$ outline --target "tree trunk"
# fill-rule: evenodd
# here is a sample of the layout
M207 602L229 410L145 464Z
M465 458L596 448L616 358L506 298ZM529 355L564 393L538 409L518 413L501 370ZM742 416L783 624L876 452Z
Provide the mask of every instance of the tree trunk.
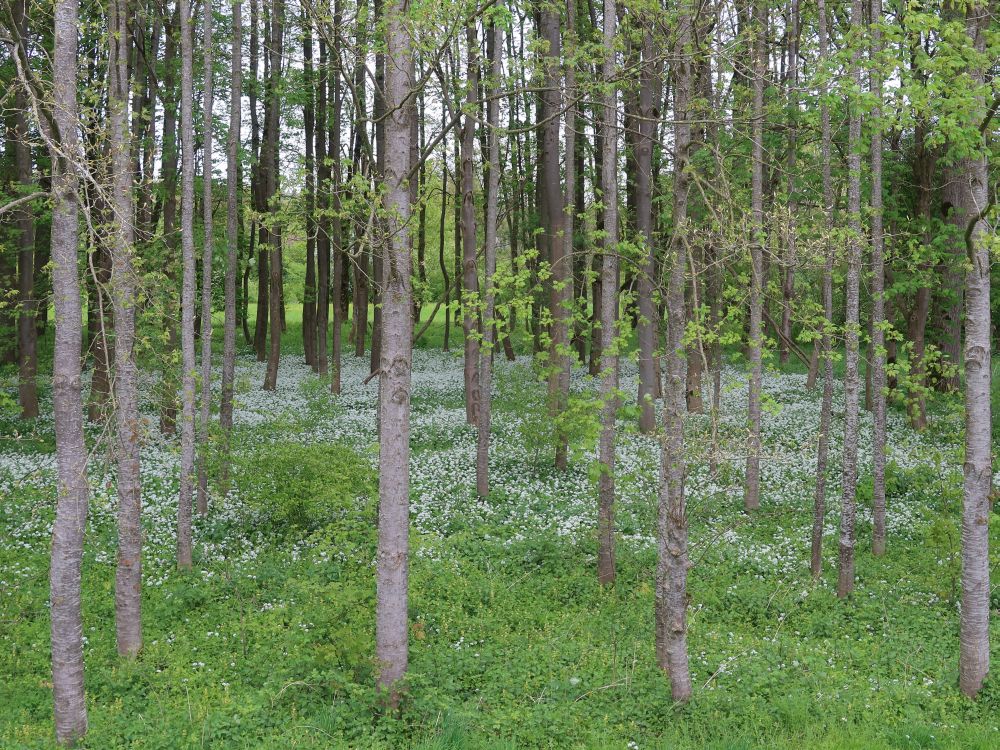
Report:
M376 653L379 669L377 683L380 690L386 691L388 705L396 707L399 700L399 681L405 674L408 657L408 623L409 431L412 349L412 317L411 256L407 225L411 210L406 180L409 169L410 118L414 110L405 102L411 91L413 66L410 43L404 20L409 10L408 0L387 0L385 10L386 46L386 118L385 205L389 241L385 256L387 261L383 302L384 340L380 351L381 391L384 395L379 404L380 437L379 482L379 534L377 562Z
M462 267L462 293L461 304L464 341L464 384L466 419L469 424L477 424L477 415L479 396L479 331L476 311L479 291L477 264L477 238L475 209L474 172L475 126L480 116L478 112L479 45L474 21L466 26L467 64L467 91L461 141L462 200L461 205Z
M832 420L833 378L832 343L831 331L833 327L833 276L834 252L831 236L834 197L830 157L832 137L831 119L827 98L828 84L824 81L820 86L821 116L821 145L823 220L823 239L825 254L822 287L824 318L821 339L817 344L823 355L824 380L817 451L817 463L812 532L811 537L811 572L814 578L818 578L822 568L822 547L825 516L827 469L829 449L829 436ZM825 0L819 0L817 4L820 66L825 65L828 54L828 22Z
M635 148L636 227L640 240L644 243L643 263L638 275L638 301L639 313L637 329L638 349L638 404L640 409L639 426L641 432L649 434L655 430L655 400L657 396L655 362L657 331L657 316L653 298L656 275L656 266L653 239L652 174L652 153L656 116L656 89L661 84L653 66L656 53L651 32L647 27L642 40L642 66L639 73L640 78L638 100L639 115Z
M198 443L199 447L197 504L197 511L201 516L208 512L208 483L207 468L212 392L211 388L212 372L212 276L214 240L212 186L212 165L213 143L212 124L214 95L212 70L213 40L211 0L206 0L206 10L203 14L203 69L204 73L202 146L203 172L202 183L203 237L201 308L201 399Z
M662 436L658 514L658 557L656 591L656 648L659 666L669 675L673 701L688 701L692 691L686 643L686 586L688 563L688 537L685 501L685 468L683 425L685 390L683 336L686 323L684 300L690 178L686 171L691 145L691 125L688 121L693 85L692 21L686 4L680 12L677 23L674 111L674 176L673 235L671 243L671 268L667 296L668 317L667 366L667 384L664 396L664 431Z
M796 219L798 210L797 189L796 185L798 140L797 136L798 102L798 53L800 29L799 24L799 0L791 0L789 12L787 85L788 109L787 201L788 207L788 220L786 250L782 278L782 304L781 335L779 339L779 360L782 365L787 364L789 356L789 344L792 340L792 327L791 323L795 289L795 274L797 259L797 236Z
M228 471L231 435L233 423L233 405L236 351L236 277L238 269L239 229L239 153L242 112L242 0L232 0L232 20L230 102L229 132L227 138L227 261L225 277L225 313L220 415L220 424L223 434L223 465L221 473L224 480L228 477Z
M870 87L875 105L872 110L871 163L871 181L872 303L871 361L870 365L873 420L873 530L872 551L875 556L884 555L886 546L886 499L885 476L886 450L886 423L885 294L882 175L882 140L881 107L883 80L878 64L882 51L881 40L882 0L870 0L871 46L872 65L870 73Z
M58 131L58 151L51 154L53 173L52 184L51 255L56 328L53 367L53 405L56 436L57 498L51 549L50 590L51 648L55 735L60 745L71 745L88 731L84 685L83 632L81 605L81 571L88 502L87 454L82 419L81 354L82 317L78 270L78 185L76 160L81 157L78 138L77 67L78 6L76 0L56 0L54 11L53 114Z
M280 111L279 84L282 68L285 0L274 0L270 20L269 57L269 72L265 118L265 142L263 148L262 161L266 160L266 171L264 185L264 201L272 215L267 229L268 247L268 286L270 329L270 342L263 390L276 390L281 348L282 316L282 230L277 220L280 210L280 198L278 194L280 137Z
M979 132L975 151L964 158L962 208L970 218L964 233L971 265L966 277L965 322L966 425L962 526L962 582L960 634L959 686L964 695L976 697L989 670L990 654L989 633L990 605L989 523L991 512L992 462L990 269L991 265L989 229L982 217L989 207L988 181L989 173L985 140ZM981 60L985 59L986 34L991 19L989 2L969 4L966 10L966 25L971 44ZM976 112L985 115L984 86L985 76L982 68L974 67L967 72L976 95Z
M195 454L195 366L194 315L196 300L196 279L194 237L194 161L193 96L193 23L190 0L180 0L181 52L181 132L182 170L181 211L182 284L181 317L182 387L180 490L178 509L177 558L178 569L192 568L192 509Z
M765 77L767 72L766 41L767 25L767 11L760 0L753 2L753 94L752 117L751 236L750 246L751 267L749 330L748 348L751 369L748 388L748 410L749 432L745 479L745 494L744 503L746 510L756 510L760 504L760 440L762 412L761 405L763 332L762 319L764 274L763 259L765 236L763 208L764 193L763 130Z
M839 549L838 597L843 598L852 592L854 587L854 560L858 445L860 398L859 359L860 307L860 277L863 237L861 213L861 115L857 102L850 102L848 158L848 197L849 233L847 245L848 265L846 285L845 358L845 424L843 454L842 497ZM855 91L862 91L862 67L860 46L852 51L851 72ZM852 0L851 25L860 41L863 21L863 0Z
M34 274L35 217L30 204L25 204L14 216L17 233L17 262L18 313L17 322L18 380L18 398L22 419L35 419L39 413L36 378L38 371L35 285ZM13 136L18 185L23 192L28 193L33 188L32 158L28 132L27 111L27 97L19 84L14 90ZM26 0L16 0L11 7L11 19L22 40L26 35ZM26 49L22 41L22 55L26 56Z
M498 96L502 72L500 56L502 45L502 27L491 22L487 31L487 54L490 66L487 86L490 94L487 107L487 136L488 142L487 193L494 198L486 203L484 247L485 262L483 291L485 303L483 321L484 345L480 353L480 400L477 415L477 493L484 498L489 495L489 455L491 420L492 361L496 340L495 301L493 280L496 273L498 202L500 179L499 120L499 100Z
M615 457L618 375L618 360L615 339L617 331L618 291L618 254L619 232L617 161L618 134L617 121L617 95L614 83L616 72L615 41L617 21L615 0L604 0L602 77L606 87L603 97L603 110L600 125L602 132L602 200L605 237L601 273L601 371L600 394L602 405L600 414L601 426L599 446L600 476L598 482L598 581L604 585L613 584L616 575L614 510L615 492Z

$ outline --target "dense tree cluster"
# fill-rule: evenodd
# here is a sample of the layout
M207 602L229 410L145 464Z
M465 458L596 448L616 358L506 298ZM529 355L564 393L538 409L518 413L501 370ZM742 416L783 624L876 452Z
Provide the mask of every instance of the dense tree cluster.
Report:
M463 338L466 419L478 428L477 489L488 498L492 359L526 339L547 386L554 467L566 469L576 429L570 370L583 365L601 383L597 451L597 577L615 583L616 432L621 423L620 358L639 360L637 427L661 441L655 628L657 657L678 702L689 698L684 413L718 414L724 350L743 354L749 366L743 503L751 515L761 504L761 429L768 416L761 380L769 356L800 359L822 391L811 572L821 574L827 469L841 470L838 596L854 589L860 412L874 412L873 553L885 553L886 405L904 408L915 429L928 428L928 401L935 392L965 394L966 435L962 529L961 691L975 697L989 668L989 522L991 495L991 259L995 243L992 187L1000 23L993 0L884 1L640 0L501 2L494 0L231 0L0 1L0 361L17 366L19 408L25 420L38 416L39 356L54 327L51 372L58 447L59 492L51 564L52 659L57 738L68 743L85 734L80 579L88 490L84 419L107 423L115 438L120 539L115 597L118 653L130 659L142 650L139 370L156 374L161 432L180 435L181 471L177 515L177 567L192 568L192 515L211 512L210 490L227 491L237 348L248 346L267 367L263 389L277 387L287 304L303 303L303 356L337 395L344 356L368 357L379 391L380 460L376 638L380 685L392 705L407 667L410 387L413 343L443 314L445 348ZM845 409L843 466L827 466L835 374L842 369ZM223 318L222 399L213 425L213 315Z

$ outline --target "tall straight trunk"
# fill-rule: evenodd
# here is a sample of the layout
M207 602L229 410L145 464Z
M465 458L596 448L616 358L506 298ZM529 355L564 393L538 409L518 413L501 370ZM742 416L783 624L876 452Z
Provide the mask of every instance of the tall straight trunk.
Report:
M550 331L550 362L548 384L549 411L556 423L567 407L569 382L569 328L572 293L572 247L565 244L566 234L566 207L572 205L572 185L567 181L567 194L562 191L560 175L560 126L562 105L560 65L561 47L559 9L554 5L541 8L539 31L547 46L542 63L544 79L541 103L539 170L541 204L544 208L541 240L551 266L550 303L552 321ZM555 464L557 469L564 470L567 465L567 437L564 430L556 428ZM572 150L567 150L567 178L572 177L573 161ZM571 114L566 113L567 134L572 138L573 121ZM567 74L572 78L574 74L568 70L576 63L567 56ZM571 242L572 229L568 234Z
M446 162L447 154L447 138L442 138L443 149L442 153L441 202L439 236L439 264L442 276L444 288L444 317L443 350L448 353L450 340L450 323L451 319L450 306L450 298L451 286L445 254L445 244L448 195L448 170ZM444 127L447 116L446 110L442 107L442 127Z
M212 275L214 240L212 186L212 166L213 144L212 124L214 96L212 68L213 56L212 0L204 0L206 6L203 15L203 69L204 73L202 153L203 165L202 183L203 235L201 305L201 399L198 443L199 447L197 505L198 514L205 515L208 510L208 481L206 464L211 413L212 345Z
M881 103L883 83L880 69L882 8L882 0L870 0L871 52L870 88L874 104L871 115L871 220L872 290L871 381L873 421L873 528L872 551L875 556L884 555L886 547L886 497L885 476L886 454L886 405L885 302L883 212Z
M178 508L177 563L179 569L190 569L192 565L192 509L195 454L195 379L196 363L194 333L194 315L196 300L196 279L194 237L194 185L193 66L193 23L190 0L180 0L181 62L181 184L181 238L182 260L181 323L182 373L182 408L181 431L180 488Z
M829 437L832 421L833 379L832 341L831 331L833 326L833 281L834 248L830 237L834 200L830 157L832 137L830 113L826 95L828 86L825 81L820 86L821 116L821 135L820 156L822 167L823 239L825 254L822 282L822 293L824 312L823 330L818 345L823 355L824 381L820 416L813 518L811 537L811 574L818 579L822 569L822 546L825 515L827 468L829 449ZM826 64L828 56L828 23L825 0L818 0L817 8L818 16L819 54L821 66Z
M638 383L639 427L641 432L649 434L655 430L655 400L658 394L655 356L657 333L657 313L653 297L656 281L656 265L653 238L652 175L652 152L655 127L657 90L660 85L654 66L655 52L652 33L648 28L643 34L642 47L642 66L639 73L638 113L637 134L635 145L635 161L636 227L640 241L644 243L642 267L638 275L638 304L639 314L637 328L638 352Z
M408 0L385 0L386 58L386 111L385 208L389 242L385 249L386 267L383 301L384 338L380 352L381 397L379 404L380 440L379 477L379 534L377 559L376 656L379 667L377 682L379 689L386 691L389 705L398 706L399 682L407 669L408 651L408 623L409 433L412 354L412 322L411 253L407 226L411 209L406 181L409 170L412 107L405 101L411 92L413 69L410 41L404 20L409 10Z
M492 22L487 31L487 54L489 62L487 120L488 160L486 178L487 193L492 199L486 201L484 236L484 249L485 261L483 291L484 299L483 331L484 345L480 353L480 383L481 395L477 416L477 490L480 497L487 497L489 493L489 455L491 420L492 362L497 334L495 315L495 300L494 277L496 273L496 263L499 191L500 185L499 112L500 107L498 94L501 78L502 27Z
M316 159L323 160L323 154L315 149L315 133L324 129L321 122L317 128L317 114L315 105L317 84L325 90L322 74L318 77L314 73L313 56L312 20L309 9L303 4L300 22L303 30L303 70L305 102L303 108L304 132L304 171L306 254L306 266L302 313L302 331L305 361L313 367L314 371L319 372L318 354L316 350L318 321L317 262L318 233L316 217L317 193L315 165Z
M251 148L253 164L251 179L252 204L258 216L264 216L267 208L262 199L263 191L261 173L266 167L261 148L261 129L257 103L259 87L258 70L261 56L259 50L260 0L251 0L249 52L251 85L249 89L249 110L251 117ZM257 361L262 362L266 360L266 348L269 300L268 265L268 254L264 243L266 232L258 218L255 222L254 235L251 241L251 257L253 257L252 248L256 245L257 294L255 324L253 340Z
M180 5L178 2L167 24L164 49L162 151L161 166L162 182L162 224L166 256L165 265L169 289L165 302L167 313L167 349L162 372L162 390L160 408L160 430L165 435L173 435L176 431L178 378L173 356L179 345L178 338L176 288L176 274L179 246L177 229L178 135L177 130L178 100L176 88L176 68Z
M479 68L479 43L477 37L475 20L466 26L467 66L467 90L461 142L462 199L461 206L462 266L462 293L461 304L464 341L464 384L466 419L469 424L477 424L477 414L479 398L479 336L476 301L479 291L477 255L477 235L475 210L474 169L475 125L479 118L478 90Z
M964 233L971 265L966 275L965 322L966 428L962 521L962 582L960 632L959 686L964 695L975 698L983 684L990 665L990 600L989 523L991 512L992 470L991 358L991 311L990 307L991 265L989 228L982 217L989 207L987 145L980 131L976 150L964 158L962 208L970 218ZM992 18L989 3L971 3L966 9L966 27L977 61L968 72L979 114L985 115L986 105L984 98L986 33Z
M232 0L232 19L230 100L229 129L227 140L227 261L224 284L225 308L223 355L221 386L220 425L223 435L223 461L222 476L227 478L231 434L233 423L233 405L236 351L236 279L239 262L239 196L240 184L239 154L242 113L242 0Z
M857 468L860 400L859 357L860 309L860 273L862 249L861 188L861 114L856 102L850 102L848 157L848 197L849 233L847 245L848 265L846 285L845 358L845 424L842 479L842 503L839 545L838 597L844 598L854 589L854 562ZM863 26L863 0L852 0L851 13L851 25L856 33L856 44L860 45L861 33ZM851 54L852 77L855 91L860 91L862 84L861 48L857 45Z
M752 48L753 70L751 205L751 239L750 244L751 266L749 326L748 348L751 372L748 387L748 413L749 431L746 460L744 505L747 510L758 509L760 504L760 441L762 410L761 406L763 333L762 322L764 271L764 217L763 213L764 189L763 117L765 78L767 71L766 42L767 25L767 12L762 0L753 0L753 37Z
M78 269L78 183L76 162L79 158L77 89L78 7L76 0L56 0L54 10L53 117L58 130L58 150L53 149L51 244L55 329L53 369L53 406L56 437L57 497L51 549L50 591L51 652L55 735L60 745L71 745L88 731L84 687L83 634L81 603L81 571L89 492L87 457L82 417L81 352L82 317Z
M116 0L109 5L109 73L110 140L112 168L113 235L109 244L112 264L111 291L116 337L114 390L117 429L118 549L115 592L116 633L118 654L133 659L142 647L141 620L141 489L139 456L140 420L138 405L138 371L135 355L135 301L138 276L134 263L135 249L133 179L128 117L130 83L128 67L129 45L127 0Z
M602 197L605 240L603 246L601 301L601 372L600 395L602 403L600 417L599 458L601 469L598 486L598 581L605 586L615 581L615 540L614 517L615 483L615 425L617 413L618 359L615 343L618 306L618 254L619 233L617 152L618 142L616 89L613 83L616 73L615 44L617 21L615 0L604 0L602 77L606 87L603 97L602 128Z
M280 99L279 84L282 68L285 0L274 0L271 12L269 42L269 72L265 118L265 143L262 148L262 161L267 159L264 186L264 200L271 214L267 231L268 245L268 284L270 335L264 390L276 390L280 353L282 325L282 231L278 223L279 203L278 188L279 174L280 126Z
M355 99L352 152L353 159L352 170L354 174L363 174L367 177L367 161L362 146L366 139L366 92L367 70L364 46L367 36L365 26L359 18L356 35L358 42L358 48L355 64L354 95ZM364 357L368 322L369 255L370 251L365 245L367 238L363 237L360 232L355 231L354 291L353 302L353 329L355 349L355 357ZM362 224L367 218L357 217L355 226Z
M22 419L35 419L39 413L36 378L38 369L35 289L34 270L35 217L29 204L25 204L14 216L17 233L17 269L18 309L17 326L18 377L18 398ZM21 86L16 86L14 93L14 148L18 183L22 191L29 192L33 186L32 163L30 144L28 139L27 98ZM12 21L22 41L26 36L26 0L16 0L11 7ZM26 58L26 49L23 40L21 55Z
M688 701L692 690L686 643L686 586L688 562L688 538L685 499L685 468L683 426L685 402L685 384L683 354L683 336L685 325L684 297L690 179L686 171L692 140L689 118L694 76L692 20L685 5L677 21L674 109L674 176L673 235L671 243L671 268L667 296L668 318L667 365L667 384L664 396L664 430L662 435L658 519L658 559L656 589L656 649L659 666L670 676L672 697L676 701Z
M333 49L331 53L331 66L327 69L329 101L332 108L328 141L328 162L323 175L331 179L330 196L323 199L330 202L333 214L330 223L330 249L333 254L332 300L333 306L332 351L332 370L331 389L333 393L341 393L342 332L346 306L343 302L346 292L344 240L344 233L341 215L341 199L340 186L342 181L341 148L341 121L343 90L341 84L340 49ZM334 0L334 28L340 28L342 15L340 0ZM325 354L326 340L324 331L320 339ZM324 310L322 318L325 327L328 317ZM329 279L329 261L326 260L326 272Z
M788 153L786 162L787 184L788 227L782 278L782 304L781 333L779 345L779 362L786 365L789 357L789 344L792 340L792 312L795 290L795 274L797 259L797 235L796 220L798 208L797 189L796 185L798 136L797 126L798 114L798 53L800 29L799 24L799 0L791 0L789 9L787 88L788 122Z
M375 76L373 98L373 115L375 131L375 170L376 182L384 182L384 175L387 149L385 117L387 111L385 90L386 70L385 54L380 43L376 46L375 59ZM370 360L370 372L375 373L379 369L382 332L382 289L384 272L383 243L377 242L371 245L372 255L371 301L374 307L373 312ZM384 16L384 8L385 0L373 0L373 10L376 26L380 24ZM376 220L380 225L377 233L388 231L379 216Z
M314 355L314 366L320 377L327 377L329 369L328 336L330 292L330 239L329 192L333 186L330 179L330 163L327 152L326 133L328 125L327 94L330 72L328 66L326 42L322 30L319 36L319 57L317 73L315 79L315 124L313 134L316 165L316 177L314 206L316 217L313 221L316 232L315 244L316 264L315 350Z

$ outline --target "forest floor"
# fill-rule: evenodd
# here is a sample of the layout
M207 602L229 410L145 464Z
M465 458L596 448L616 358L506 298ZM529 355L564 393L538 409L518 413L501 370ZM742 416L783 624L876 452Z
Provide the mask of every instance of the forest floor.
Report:
M116 499L105 433L93 428L92 499L84 562L84 624L90 730L86 748L879 748L988 748L1000 746L1000 680L993 677L975 704L957 692L961 414L955 409L934 413L931 429L917 435L897 409L889 417L888 555L878 560L869 553L871 419L863 414L856 593L844 603L835 598L842 390L836 396L823 576L813 582L808 563L820 392L807 392L803 374L767 373L761 510L749 517L741 510L746 377L738 365L725 369L718 473L709 472L710 417L692 416L688 428L688 496L691 538L689 646L695 690L690 705L676 706L652 653L658 442L633 431L634 408L623 410L618 453L618 583L604 590L596 582L596 493L592 478L595 386L581 372L574 374L571 431L578 449L564 474L550 468L551 421L529 360L497 363L490 499L475 496L475 435L464 419L461 354L417 350L414 360L410 597L411 643L408 692L400 718L380 716L374 688L375 384L362 385L368 361L345 357L343 395L334 398L295 354L285 355L276 392L262 392L263 366L246 357L239 360L233 492L195 522L195 572L183 575L173 569L178 462L176 445L159 435L149 382L143 406L149 428L143 452L145 649L133 664L115 656L113 598ZM49 748L52 731L46 571L55 490L51 401L35 426L9 419L0 424L0 742L2 748ZM623 390L634 395L635 366L624 365ZM993 524L993 569L1000 560L1000 524ZM1000 618L993 619L993 644L1000 643Z

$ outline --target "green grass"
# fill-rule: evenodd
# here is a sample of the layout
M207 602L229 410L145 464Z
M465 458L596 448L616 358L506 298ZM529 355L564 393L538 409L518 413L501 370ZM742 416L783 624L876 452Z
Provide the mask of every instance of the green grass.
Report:
M827 567L819 584L807 576L809 479L791 473L787 487L801 486L801 499L772 498L750 522L731 499L741 467L727 463L715 489L694 475L690 509L696 565L690 574L690 644L696 696L688 706L674 705L653 653L655 546L620 543L617 582L610 590L596 584L593 535L553 532L545 512L572 517L593 501L580 456L567 480L545 464L544 387L517 370L499 372L495 422L506 441L494 467L496 491L484 509L466 485L454 482L440 456L461 457L473 433L447 416L462 408L457 390L415 392L414 409L424 421L414 431L414 503L433 517L413 526L410 577L411 662L401 714L386 717L374 689L374 574L376 505L370 435L331 443L322 431L348 414L320 388L303 382L310 408L236 431L234 478L243 500L198 523L196 571L185 576L170 569L176 477L155 472L146 478L147 576L143 605L146 648L134 663L121 662L114 653L114 501L111 480L96 481L83 581L90 732L83 748L417 748L421 750L544 748L772 749L993 748L1000 742L1000 683L992 677L977 703L963 699L956 690L959 482L929 451L924 466L891 469L890 502L913 510L913 528L890 539L888 556L875 560L865 548L869 527L859 523L858 592L844 603L833 595L835 536L827 535ZM13 469L3 463L0 559L0 748L51 748L52 737L47 595L47 526L52 514L51 485L13 480ZM636 465L621 468L619 530L624 534L652 534L655 527L655 449L638 442ZM6 422L0 455L49 453L52 433L40 430L19 444L12 436ZM290 305L283 354L301 356L300 313ZM768 567L770 552L791 557L791 573ZM426 345L438 348L442 327L436 320ZM711 532L731 529L738 541L722 543ZM519 494L510 489L523 480L537 493ZM692 476L704 457L693 456Z

